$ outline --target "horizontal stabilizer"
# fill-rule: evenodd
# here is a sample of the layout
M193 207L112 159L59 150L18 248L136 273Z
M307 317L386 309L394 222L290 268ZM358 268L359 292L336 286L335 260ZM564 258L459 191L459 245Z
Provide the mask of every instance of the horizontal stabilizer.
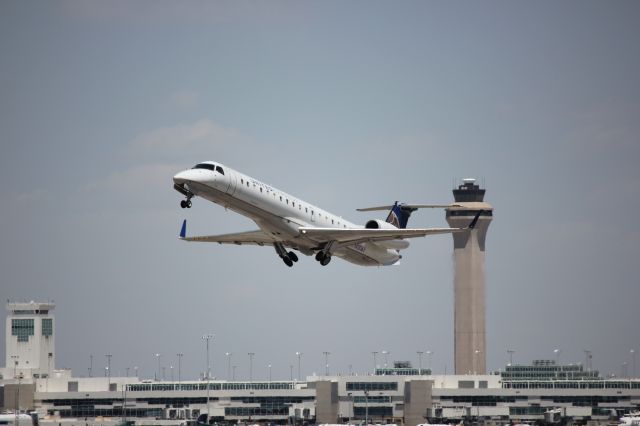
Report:
M403 203L398 205L404 208L413 210L424 208L443 208L460 207L464 206L457 204L405 204ZM393 208L396 205L385 205L383 206L377 206L373 207L361 208L355 210L363 212L372 211L385 211Z

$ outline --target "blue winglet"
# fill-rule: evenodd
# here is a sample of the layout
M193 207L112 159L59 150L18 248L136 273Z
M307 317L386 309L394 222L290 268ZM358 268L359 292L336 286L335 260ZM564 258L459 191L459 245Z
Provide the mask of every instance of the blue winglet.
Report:
M186 236L186 219L184 219L180 233L180 238L184 239Z

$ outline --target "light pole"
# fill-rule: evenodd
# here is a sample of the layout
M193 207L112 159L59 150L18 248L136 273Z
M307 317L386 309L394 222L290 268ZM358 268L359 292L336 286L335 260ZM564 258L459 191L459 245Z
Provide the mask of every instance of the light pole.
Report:
M126 372L126 377L130 377L129 376L130 367L127 367L125 368Z
M417 351L417 353L419 357L419 367L418 374L421 375L422 375L422 356L424 352L422 351Z
M110 378L111 372L110 363L112 355L110 354L106 354L105 356L107 359L107 363L108 381L109 386L110 384Z
M213 334L207 334L202 336L202 339L206 341L206 353L207 357L206 359L207 363L206 368L206 373L207 379L209 379L211 375L211 371L209 353L209 342L216 336Z
M206 371L206 377L207 397L206 395L207 403L207 423L209 422L210 414L210 397L209 399L210 391L210 387L209 383L210 377L210 373L209 350L209 344L210 340L214 338L214 334L207 334L202 336L202 339L206 341L207 366Z
M92 377L92 372L93 358L93 354L90 354L90 360L89 373L89 377Z
M374 367L373 371L373 375L375 375L377 366L377 356L378 352L376 351L372 351L373 361Z
M296 354L298 362L298 381L302 380L301 379L301 360L302 352L298 351L297 350Z
M227 371L227 380L230 380L231 378L231 359L232 353L230 352L226 352L225 355L227 358L227 362L228 366Z
M351 403L349 408L348 409L348 424L350 425L353 409L353 398L352 393L348 393L348 397L350 402Z
M160 353L156 353L155 356L157 359L158 369L156 373L155 372L156 380L157 381L161 380L160 379L161 373L160 375L161 369L161 363L160 359L161 355Z
M330 354L330 352L326 351L323 352L325 359L325 376L329 376L329 365L328 358Z
M181 360L184 354L182 353L177 353L178 361L178 383L182 382L181 381Z
M236 374L235 374L237 366L235 365L233 365L232 368L232 381L235 381Z
M389 351L385 350L383 350L382 353L384 355L385 359L385 363L384 365L385 369L388 368L388 359Z
M630 353L632 357L632 373L633 377L636 377L636 358L635 351L634 349L630 349Z
M290 381L294 382L293 381L293 366L294 365L290 364Z
M13 358L14 364L14 378L18 377L17 376L17 367L19 363L19 356L17 355L11 355L12 360Z
M555 355L556 365L559 365L559 359L561 351L561 350L557 348L553 350L553 351Z
M254 352L250 352L248 353L249 359L249 382L252 383L252 370L253 358L255 354Z
M170 374L171 380L173 383L174 379L174 372L173 368L174 369L173 365L170 365Z
M273 381L272 380L272 365L270 364L268 364L268 370L269 382Z
M515 352L515 351L511 349L507 349L507 353L509 354L509 366L513 365L513 355Z
M135 377L138 377L138 368L139 368L138 366L134 366L134 371Z

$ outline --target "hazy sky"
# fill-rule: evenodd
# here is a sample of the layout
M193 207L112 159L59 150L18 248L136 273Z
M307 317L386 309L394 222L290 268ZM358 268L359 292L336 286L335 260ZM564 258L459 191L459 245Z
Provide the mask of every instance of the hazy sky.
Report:
M553 357L553 348L561 348L561 362L583 362L585 349L592 350L594 368L619 375L633 348L640 352L638 253L640 198L640 3L636 1L480 1L165 2L19 1L0 1L0 300L55 300L57 364L85 376L92 353L96 370L104 369L106 352L112 354L113 371L139 365L142 376L152 377L157 368L155 353L163 353L163 366L177 365L176 353L183 352L183 376L196 377L205 367L204 333L215 333L212 351L214 375L227 378L226 352L232 352L238 378L248 377L248 352L254 352L254 379L264 379L271 363L274 378L288 378L297 351L302 351L302 375L325 371L322 351L330 351L330 372L371 371L373 351L391 351L390 359L417 361L416 351L435 350L431 364L435 372L453 371L452 237L444 235L413 241L400 267L362 268L337 259L325 268L306 256L290 270L271 248L186 244L176 239L182 219L188 218L191 235L255 230L252 222L198 198L188 212L179 208L180 195L172 189L172 174L205 159L218 161L358 223L386 214L356 213L355 208L394 202L443 203L452 201L451 187L462 177L476 177L487 186L486 200L496 207L487 239L487 358L490 371L503 367L512 348L516 363ZM414 213L410 226L446 226L443 211Z

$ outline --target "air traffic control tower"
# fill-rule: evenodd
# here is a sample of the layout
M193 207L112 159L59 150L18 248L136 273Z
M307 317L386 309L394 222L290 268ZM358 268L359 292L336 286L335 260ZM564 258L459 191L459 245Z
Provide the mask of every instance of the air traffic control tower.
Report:
M484 201L485 190L476 185L475 179L463 179L463 184L453 191L456 207L446 208L446 219L450 226L462 228L467 227L480 209L482 212L474 229L467 232L453 233L454 245L454 336L455 374L486 374L485 292L485 243L486 233L493 216L493 207Z

